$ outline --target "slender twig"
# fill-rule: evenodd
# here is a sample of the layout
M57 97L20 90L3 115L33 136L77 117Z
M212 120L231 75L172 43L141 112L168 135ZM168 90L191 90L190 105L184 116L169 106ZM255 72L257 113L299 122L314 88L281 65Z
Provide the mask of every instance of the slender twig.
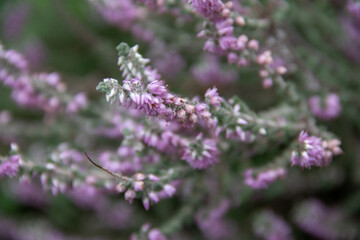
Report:
M90 158L86 152L84 152L84 153L87 158L93 165L107 173L117 178L119 178L126 181L130 181L131 179L119 173L115 173L97 164Z

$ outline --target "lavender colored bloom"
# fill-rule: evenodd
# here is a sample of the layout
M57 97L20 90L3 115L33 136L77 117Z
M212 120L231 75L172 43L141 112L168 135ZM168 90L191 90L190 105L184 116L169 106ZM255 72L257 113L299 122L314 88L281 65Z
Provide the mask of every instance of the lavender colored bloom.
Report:
M46 61L47 57L47 50L45 46L42 42L37 40L38 41L31 42L27 44L25 49L24 51L24 55L28 62L30 68L33 69L39 69L43 66Z
M271 169L264 171L261 172L257 174L256 179L253 175L253 170L249 169L245 171L245 178L244 183L252 188L257 189L262 189L266 188L272 183L278 179L280 178L284 178L286 175L286 170L283 168L278 168L276 169Z
M133 201L136 196L136 195L135 191L134 191L130 189L131 190L127 190L125 193L125 200L129 202L131 205Z
M127 30L132 26L134 22L141 14L138 9L131 0L88 0L96 9L102 16L105 20L121 29Z
M338 95L332 93L325 97L324 101L323 103L319 96L314 96L310 98L309 98L308 102L311 112L317 117L324 120L330 120L335 118L339 116L340 113L342 108L341 105Z
M166 236L162 234L160 230L156 229L153 229L149 231L148 235L148 239L151 240L165 240L168 238L164 237Z
M224 9L224 5L221 0L192 0L188 1L191 2L195 10L201 15L205 18L207 18L212 21L215 22L219 21L223 19L222 12Z
M5 175L11 178L17 175L19 168L20 156L18 155L11 155L8 160L5 161L0 164L0 177L4 177Z
M191 72L195 79L201 83L206 85L215 84L215 85L228 84L235 81L236 77L237 77L237 73L232 70L228 71L225 70L221 68L221 66L220 62L216 56L211 55L207 55L203 64L192 68Z
M3 22L3 28L2 26L4 36L9 39L13 39L19 37L22 33L29 17L30 10L29 5L28 3L24 2L16 4L7 11L5 13L2 18Z
M278 216L273 212L269 210L264 210L258 213L257 213L253 222L253 229L256 235L261 238L267 240L290 240L294 238L291 235L291 229L289 225L285 222L285 220Z
M211 88L213 89L208 89L205 94L205 97L210 104L216 107L219 107L223 101L223 100L219 95L216 87Z
M216 164L219 160L218 156L219 158L220 153L216 145L217 144L216 140L212 139L203 139L201 134L199 134L195 142L190 142L185 149L182 159L187 161L191 166L192 167L196 169L203 169L207 168L212 165Z
M166 87L162 81L156 80L152 82L147 86L147 87L149 91L153 94L158 95L158 96L163 98L167 96L168 92L166 88Z
M161 52L161 56L155 59L153 65L154 63L154 67L158 69L165 77L169 78L169 80L179 75L180 72L184 69L185 65L185 64L184 60L180 54L172 50L165 49L163 46L164 50Z
M236 231L236 227L234 223L224 218L224 215L227 213L231 206L229 201L227 199L223 199L219 204L209 211L201 211L197 213L195 219L198 226L204 235L206 239L212 240L231 239L232 236L235 236Z
M170 184L166 184L166 186L165 184L163 188L164 192L169 196L167 197L172 197L175 193L176 192L176 188Z
M143 181L136 181L133 183L133 187L136 192L140 192L144 190L145 186L145 185Z
M233 32L234 28L233 25L233 21L228 19L223 21L215 23L217 30L217 31L220 35L229 36L233 36Z
M293 165L297 165L303 168L311 168L311 166L315 166L320 167L328 165L331 161L331 157L323 146L323 142L321 138L314 136L309 136L307 132L303 131L299 134L298 142L298 150L292 152L291 161Z
M59 158L64 162L62 163L69 164L73 162L79 162L83 160L84 158L83 153L82 153L78 151L73 149L69 149L66 145L61 145L60 148Z
M38 208L42 208L47 205L48 201L47 195L40 186L28 181L22 181L24 182L14 183L11 186L11 190L13 193L17 201L21 202L23 204Z
M301 229L310 234L320 239L326 240L347 239L355 239L356 230L356 226L349 221L340 209L329 208L320 201L316 199L309 199L302 202L294 207L292 215L295 222Z
M238 49L238 42L236 37L230 36L223 36L225 37L221 37L219 41L219 46L224 50L234 50Z
M160 181L160 178L157 176L153 174L149 174L148 176L149 180L157 182Z
M149 195L150 200L155 203L159 202L159 198L158 194L154 192L150 192Z
M85 93L79 93L75 95L74 99L70 102L68 104L66 107L66 111L70 113L74 113L79 111L81 109L85 108L87 106L88 102L88 101L87 97Z
M71 198L74 202L78 206L85 209L100 209L104 203L104 200L100 194L100 192L95 186L88 184L84 183L79 186L76 186L69 194Z

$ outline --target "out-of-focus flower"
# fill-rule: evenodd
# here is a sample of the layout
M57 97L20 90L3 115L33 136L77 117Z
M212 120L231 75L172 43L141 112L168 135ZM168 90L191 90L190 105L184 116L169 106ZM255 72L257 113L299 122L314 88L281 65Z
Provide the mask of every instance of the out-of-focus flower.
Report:
M20 157L21 159L20 155L11 155L8 160L3 161L0 165L0 177L6 176L11 177L15 177L19 170Z
M263 210L256 213L252 226L254 231L256 235L263 239L268 240L289 240L293 239L290 226L285 221L285 220L278 216L273 212L270 210Z
M220 153L216 145L216 140L212 139L203 139L202 134L199 134L197 137L195 142L189 142L182 157L182 159L187 161L193 168L198 169L202 169L207 168L212 165L213 165L219 161L219 155Z
M245 171L245 178L244 183L252 188L257 189L261 189L266 188L272 183L278 179L283 178L285 178L286 174L286 170L283 168L279 168L275 169L271 169L263 171L258 173L256 177L254 177L253 169L249 169Z
M338 95L331 93L322 100L320 96L314 96L310 98L309 98L308 102L310 107L311 112L317 117L324 120L330 120L335 118L338 117L341 111L342 107Z

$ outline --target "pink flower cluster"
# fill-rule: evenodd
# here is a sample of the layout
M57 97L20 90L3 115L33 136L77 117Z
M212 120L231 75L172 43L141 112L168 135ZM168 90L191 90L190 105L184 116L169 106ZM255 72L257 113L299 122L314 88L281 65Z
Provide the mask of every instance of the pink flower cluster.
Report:
M342 152L339 146L340 146L341 142L337 139L333 139L328 141L324 141L320 138L315 136L309 136L307 132L303 131L299 134L298 142L299 146L297 151L293 151L291 158L292 165L297 165L303 168L311 168L311 166L315 166L319 167L326 166L331 162L333 155L337 155Z
M13 155L11 156L0 164L0 177L9 176L7 177L12 177L16 176L19 170L20 158L20 156L18 155Z
M189 142L182 157L182 159L188 162L193 168L198 169L203 169L215 164L219 161L219 157L220 153L218 149L216 144L216 140L212 139L203 139L202 134L199 134L195 140L194 142Z
M285 178L286 176L286 170L283 168L278 168L276 169L271 169L263 171L258 173L256 177L254 177L254 174L253 169L249 169L245 171L245 176L244 183L254 189L262 189L266 188L272 183L281 178Z
M231 64L236 63L239 67L244 66L248 66L252 61L262 67L259 73L263 81L264 88L270 88L273 83L273 78L284 74L287 72L287 68L281 65L277 66L274 70L272 66L274 62L271 51L268 50L259 52L259 42L255 39L249 39L247 35L243 34L239 36L235 36L234 31L234 23L241 27L246 25L246 22L243 16L233 10L234 6L232 2L228 2L224 4L219 0L200 0L191 2L197 12L210 21L211 27L200 32L197 36L206 38L207 40L204 46L204 50L221 55L227 55L228 63Z
M60 111L75 112L87 106L87 99L84 93L79 94L74 97L66 96L65 89L66 91L66 85L60 80L60 76L56 73L48 73L30 74L27 67L29 65L22 55L13 50L4 50L0 44L0 79L4 84L12 89L12 97L20 106L38 109L40 109L48 113L60 112Z

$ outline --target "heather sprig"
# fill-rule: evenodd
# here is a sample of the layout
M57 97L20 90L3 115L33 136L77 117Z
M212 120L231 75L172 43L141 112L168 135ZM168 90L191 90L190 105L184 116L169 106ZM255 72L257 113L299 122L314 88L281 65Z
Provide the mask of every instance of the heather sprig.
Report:
M28 68L28 63L22 55L14 50L5 50L3 46L0 43L0 80L5 85L12 89L12 97L20 106L39 109L47 113L65 112L70 113L76 112L87 107L87 98L85 93L79 93L74 96L66 92L66 85L61 80L59 74L55 73L31 73Z
M0 46L0 81L4 86L1 90L0 129L0 151L1 205L8 206L6 221L0 215L0 238L41 239L108 239L129 237L134 240L197 239L296 239L309 235L322 239L357 239L357 194L354 190L358 184L358 164L349 160L357 158L358 103L357 64L359 5L354 1L310 1L305 1L143 0L87 0L96 10L95 14L80 3L63 4L58 0L54 0L54 14L46 21L38 21L43 15L33 13L38 4L29 3L27 11L33 17L27 22L6 1L0 9L5 24L0 29L6 38L12 19L20 37L3 43L25 49L24 54ZM12 212L22 214L24 206L35 214L40 210L41 218L73 233L74 237L59 233L48 224L24 228L27 215L21 216L21 221L11 219ZM117 46L119 75L104 59L111 59L110 45L120 37L123 41L138 42L134 47L122 42ZM39 54L29 40L43 44L48 58L40 67L33 64L28 50ZM95 88L105 95L105 101L98 100L93 81L100 76L104 79ZM62 27L51 26L52 19L58 18L70 31L65 33ZM9 91L19 108L8 103L5 91ZM42 38L51 28L58 31L55 37ZM313 195L326 200L326 205L318 200L302 200ZM42 30L41 34L33 34L33 25ZM59 73L46 73L41 69L56 69ZM86 49L95 49L97 54L89 54ZM339 34L339 25L344 27L344 34ZM13 142L9 154L3 154ZM341 154L346 153L335 161L334 157ZM107 75L120 78L103 78Z

